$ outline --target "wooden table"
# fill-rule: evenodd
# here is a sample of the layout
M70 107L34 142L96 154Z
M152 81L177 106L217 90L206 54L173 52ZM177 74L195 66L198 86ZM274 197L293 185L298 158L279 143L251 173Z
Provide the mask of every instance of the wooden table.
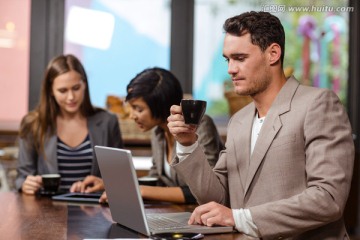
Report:
M57 201L53 201L47 197L32 196L13 192L0 192L0 237L6 239L20 239L24 240L43 239L49 239L53 240L62 239L106 238L146 238L144 236L120 226L112 221L111 214L108 206L97 204L75 204ZM165 212L169 212L192 211L195 206L189 205L178 205L166 203L152 203L146 205L146 213ZM246 240L251 239L239 233L232 233L228 234L220 234L206 235L204 239L213 240Z

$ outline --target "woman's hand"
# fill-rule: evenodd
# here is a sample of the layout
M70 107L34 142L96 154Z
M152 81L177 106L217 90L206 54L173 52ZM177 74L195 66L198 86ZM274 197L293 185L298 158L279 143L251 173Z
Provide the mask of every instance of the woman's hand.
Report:
M107 195L105 191L104 191L101 196L99 200L100 203L107 203L108 201Z
M70 189L70 192L78 192L87 193L96 192L104 190L104 184L102 179L98 177L92 175L88 176L82 181L74 182Z
M21 189L23 193L28 194L32 194L32 195L36 193L42 186L42 180L41 176L37 175L36 176L30 175L28 175L25 180L23 184Z

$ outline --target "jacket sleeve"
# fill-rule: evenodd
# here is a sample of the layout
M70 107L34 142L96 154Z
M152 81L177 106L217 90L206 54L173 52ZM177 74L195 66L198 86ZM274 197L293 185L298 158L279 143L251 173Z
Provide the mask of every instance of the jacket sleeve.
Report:
M36 175L37 173L37 162L38 156L37 152L34 147L29 140L24 138L20 138L19 141L19 156L17 162L17 176L15 182L16 189L20 191L22 187L22 185L28 175Z
M205 115L204 116L197 130L198 138L199 145L203 148L204 152L209 163L212 168L214 167L218 160L220 151L224 149L224 148L223 144L216 127L213 121L209 116Z
M121 131L119 125L119 121L116 115L112 114L111 113L108 127L109 135L109 147L123 148L124 146L122 138Z
M208 202L213 201L229 206L229 199L227 191L228 191L226 161L226 152L222 141L218 133L215 125L210 117L205 114L197 131L199 144L195 151L184 160L179 162L177 157L174 158L171 165L179 175L184 180L191 190L192 195L194 196L199 204L203 204Z

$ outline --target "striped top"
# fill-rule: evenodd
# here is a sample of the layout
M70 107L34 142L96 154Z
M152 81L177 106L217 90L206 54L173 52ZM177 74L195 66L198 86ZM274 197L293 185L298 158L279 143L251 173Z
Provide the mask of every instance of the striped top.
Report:
M88 134L84 141L78 146L73 148L67 145L58 137L57 149L58 169L59 173L61 176L60 191L68 191L74 182L82 180L87 176L91 174L91 170L93 158L93 151L89 135Z

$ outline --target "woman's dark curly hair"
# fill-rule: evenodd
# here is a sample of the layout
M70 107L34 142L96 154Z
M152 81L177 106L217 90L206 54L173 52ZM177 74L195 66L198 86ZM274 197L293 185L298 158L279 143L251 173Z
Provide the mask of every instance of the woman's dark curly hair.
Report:
M178 79L169 71L161 68L156 67L147 69L136 75L130 82L127 86L127 92L126 101L137 98L142 98L146 102L150 109L152 114L152 117L158 119L165 121L170 114L170 107L173 105L179 105L183 96L183 91L180 83Z

